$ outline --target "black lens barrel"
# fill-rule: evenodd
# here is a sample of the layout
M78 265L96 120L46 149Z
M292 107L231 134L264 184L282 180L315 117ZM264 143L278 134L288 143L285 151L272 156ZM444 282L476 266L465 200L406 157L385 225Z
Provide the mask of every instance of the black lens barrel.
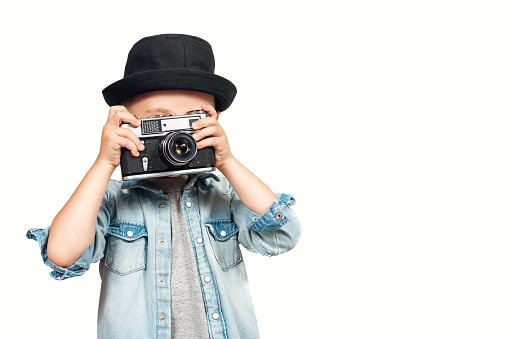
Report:
M191 134L183 132L178 132L176 133L171 133L167 134L165 138L161 141L160 146L160 151L162 158L166 160L170 163L174 165L182 165L186 164L194 158L197 152L197 146L195 141Z

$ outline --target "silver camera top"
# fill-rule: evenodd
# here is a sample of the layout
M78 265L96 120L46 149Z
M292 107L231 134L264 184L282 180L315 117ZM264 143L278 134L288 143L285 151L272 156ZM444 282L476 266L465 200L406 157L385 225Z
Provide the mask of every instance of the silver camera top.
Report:
M121 127L128 128L132 130L138 138L152 136L163 135L175 130L193 130L192 123L202 118L208 117L208 113L203 110L193 110L195 111L190 111L185 115L161 116L151 117L144 119L139 119L142 124L138 127L134 127L127 123L122 124Z

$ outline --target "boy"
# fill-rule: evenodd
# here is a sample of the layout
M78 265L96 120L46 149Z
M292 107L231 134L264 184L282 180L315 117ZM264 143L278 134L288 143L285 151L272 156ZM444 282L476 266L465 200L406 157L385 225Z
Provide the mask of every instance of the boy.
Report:
M124 78L105 88L103 94L110 107L108 119L103 129L99 155L69 200L46 229L30 229L26 236L38 241L45 264L52 268L51 276L58 280L81 275L89 269L90 263L100 260L99 270L102 281L98 315L98 338L259 338L258 330L239 244L254 252L269 256L280 254L294 247L300 235L300 225L290 206L295 202L293 196L274 193L231 154L226 135L218 122L219 114L230 106L236 94L236 88L232 83L214 73L214 56L210 45L202 39L186 35L166 34L143 38L134 45L129 53ZM144 150L143 143L128 129L119 126L124 122L138 128L140 119L155 115L183 115L195 109L203 109L210 115L193 123L198 149L214 146L216 166L226 178L208 174L123 181L110 180L111 175L120 162L120 149L127 148L135 158Z

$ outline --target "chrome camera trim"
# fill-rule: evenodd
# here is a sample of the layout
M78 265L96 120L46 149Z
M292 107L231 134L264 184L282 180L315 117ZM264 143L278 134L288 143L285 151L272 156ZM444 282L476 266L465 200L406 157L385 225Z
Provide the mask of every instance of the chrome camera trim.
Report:
M160 177L173 176L191 174L201 173L215 171L215 167L204 167L206 168L192 169L176 171L163 172L147 174L141 174L123 177L122 178L123 181L130 180L134 180L151 178Z

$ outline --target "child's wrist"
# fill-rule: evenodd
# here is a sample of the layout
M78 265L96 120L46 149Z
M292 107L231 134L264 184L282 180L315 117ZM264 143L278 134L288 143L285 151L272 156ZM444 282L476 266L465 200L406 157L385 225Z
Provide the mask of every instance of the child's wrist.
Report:
M223 160L219 163L219 161L216 165L217 169L218 169L225 175L224 171L225 172L226 172L231 168L234 166L235 162L239 162L238 161L231 153L230 156Z
M99 157L98 157L94 163L92 167L94 167L101 171L103 171L111 176L114 171L116 167L111 164L107 161Z

